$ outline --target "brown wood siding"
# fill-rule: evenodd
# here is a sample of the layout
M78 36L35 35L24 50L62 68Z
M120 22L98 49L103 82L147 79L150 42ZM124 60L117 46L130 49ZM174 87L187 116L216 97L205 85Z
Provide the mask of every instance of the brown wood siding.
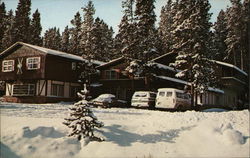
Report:
M80 73L80 72L76 70L72 70L72 62L77 62L77 61L61 57L52 55L48 55L46 56L45 73L45 78L47 79L59 81L73 82L77 82L78 81L78 77Z
M45 54L38 51L34 49L30 48L26 46L22 46L17 49L13 49L11 53L8 53L9 55L0 58L0 80L16 80L35 79L40 79L44 78L44 72L45 58ZM40 68L38 69L32 70L28 70L26 66L26 59L29 57L40 57ZM2 62L5 60L14 60L15 62L14 67L14 71L10 72L2 72ZM19 62L20 59L22 59L22 73L18 74L18 70L17 66Z

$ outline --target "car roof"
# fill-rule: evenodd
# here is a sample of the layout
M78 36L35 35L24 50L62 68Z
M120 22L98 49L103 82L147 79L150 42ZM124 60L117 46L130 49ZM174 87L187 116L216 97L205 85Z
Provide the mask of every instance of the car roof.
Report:
M135 91L137 92L133 92L136 93L156 93L152 91Z
M115 97L115 95L111 94L102 94L97 97L104 97L108 98Z
M185 91L177 89L173 88L159 88L158 91L172 91L185 93L183 92Z

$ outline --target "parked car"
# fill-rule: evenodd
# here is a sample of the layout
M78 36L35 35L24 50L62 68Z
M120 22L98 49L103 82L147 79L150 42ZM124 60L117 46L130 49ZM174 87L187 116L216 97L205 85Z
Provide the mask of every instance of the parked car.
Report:
M91 101L94 106L99 107L97 106L105 108L116 107L125 107L127 106L127 102L122 100L117 99L115 95L111 94L102 94L100 95L96 98Z
M132 97L131 104L132 107L146 107L152 109L156 106L155 105L156 93L155 92L147 91L138 91L134 93Z
M187 109L191 107L191 98L189 94L187 93L185 93L185 91L173 88L159 88L158 91L156 99L156 107L159 108L176 109Z

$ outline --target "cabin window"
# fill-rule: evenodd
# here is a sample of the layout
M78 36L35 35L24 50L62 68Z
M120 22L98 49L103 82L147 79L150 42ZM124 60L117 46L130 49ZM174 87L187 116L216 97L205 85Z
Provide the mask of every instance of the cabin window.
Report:
M76 70L76 62L72 62L72 70Z
M2 72L9 72L14 71L14 60L4 60L2 63Z
M35 84L14 84L13 87L13 96L33 96L35 93Z
M52 96L56 96L63 97L64 95L64 85L56 84L52 84L51 87L51 94Z
M40 67L40 57L29 57L31 58L27 58L26 62L27 66L27 69L30 70L39 69Z
M117 79L117 72L114 70L106 70L105 73L105 79Z

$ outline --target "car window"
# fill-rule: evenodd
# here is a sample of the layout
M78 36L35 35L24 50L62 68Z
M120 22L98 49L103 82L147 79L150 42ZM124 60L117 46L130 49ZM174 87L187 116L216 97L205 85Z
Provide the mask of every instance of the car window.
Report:
M161 97L165 96L165 92L159 92L159 96L161 96Z
M184 99L189 99L189 95L187 94L182 95L184 96Z
M134 95L136 96L134 97L147 97L147 93L138 93Z
M172 97L172 92L167 92L166 96L168 97Z
M176 97L179 98L183 98L183 93L176 92Z

